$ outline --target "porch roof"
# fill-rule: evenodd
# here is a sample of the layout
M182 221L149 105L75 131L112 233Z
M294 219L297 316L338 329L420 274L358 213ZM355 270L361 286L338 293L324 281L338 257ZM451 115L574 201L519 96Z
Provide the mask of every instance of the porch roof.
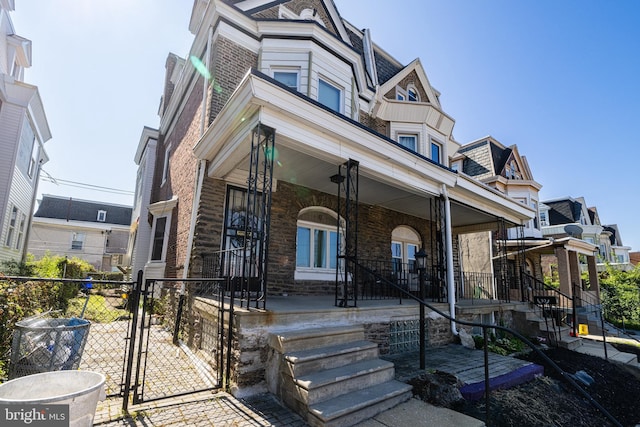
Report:
M290 90L259 71L250 70L214 121L194 147L196 158L209 160L208 176L244 184L248 175L248 162L251 140L251 132L258 123L276 129L276 164L273 178L331 194L336 193L337 187L329 178L337 173L340 165L350 159L359 161L359 201L423 218L429 218L429 200L441 195L446 187L452 201L451 214L453 227L475 231L495 228L498 216L513 224L521 224L534 216L532 209L477 181L456 172L400 145L396 142L350 118L329 109L298 92Z

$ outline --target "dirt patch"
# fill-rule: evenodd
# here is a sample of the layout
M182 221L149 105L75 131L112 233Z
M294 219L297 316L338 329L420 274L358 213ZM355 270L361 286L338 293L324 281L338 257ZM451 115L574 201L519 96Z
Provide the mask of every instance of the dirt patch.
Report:
M536 354L532 352L519 358L545 366L545 375L530 382L510 389L493 391L490 396L490 426L528 427L557 426L588 427L613 425L602 413L588 403L588 399L575 390L552 369ZM583 370L588 376L581 375L587 380L594 379L590 386L579 383L584 390L624 426L636 426L640 421L640 370L611 362L607 362L603 359L563 349L547 349L544 353L566 372L571 375ZM486 420L485 400L473 402L465 402L461 405L455 405L456 410L482 420ZM413 379L415 393L420 395L419 391L430 389L418 381L418 387Z

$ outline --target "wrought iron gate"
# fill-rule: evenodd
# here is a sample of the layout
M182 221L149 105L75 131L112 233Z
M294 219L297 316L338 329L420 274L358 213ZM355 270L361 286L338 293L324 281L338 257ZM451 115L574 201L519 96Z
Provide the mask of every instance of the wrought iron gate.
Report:
M219 279L187 279L163 278L138 281L131 295L133 307L137 307L131 321L126 353L127 357L123 386L123 410L127 410L130 399L135 404L220 388L228 385L231 343L230 324L233 314L233 304L225 304L225 289L229 284ZM198 297L215 300L214 304L208 304L207 318L194 316L193 305Z

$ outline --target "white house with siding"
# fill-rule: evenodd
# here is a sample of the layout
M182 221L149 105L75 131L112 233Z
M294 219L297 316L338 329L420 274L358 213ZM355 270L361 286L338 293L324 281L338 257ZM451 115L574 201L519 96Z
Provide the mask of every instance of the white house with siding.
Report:
M49 160L43 146L52 137L37 86L24 82L24 70L32 65L31 41L16 34L10 15L15 9L15 0L0 0L0 262L23 259L26 254L26 246L35 200L41 165Z

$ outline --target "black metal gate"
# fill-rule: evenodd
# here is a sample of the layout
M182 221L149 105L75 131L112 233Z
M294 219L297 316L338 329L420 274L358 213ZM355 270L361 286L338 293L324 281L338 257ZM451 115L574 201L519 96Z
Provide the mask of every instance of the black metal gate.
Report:
M186 279L165 278L159 279L138 280L131 296L133 307L137 307L131 320L123 387L123 410L127 410L130 399L135 404L220 388L228 384L231 338L229 325L233 315L233 305L226 303L224 290L229 284L220 279ZM199 299L207 306L205 315L195 313L194 307Z

